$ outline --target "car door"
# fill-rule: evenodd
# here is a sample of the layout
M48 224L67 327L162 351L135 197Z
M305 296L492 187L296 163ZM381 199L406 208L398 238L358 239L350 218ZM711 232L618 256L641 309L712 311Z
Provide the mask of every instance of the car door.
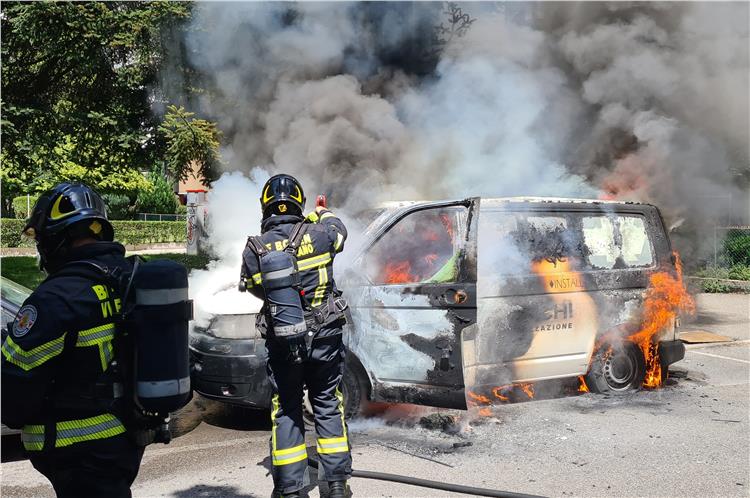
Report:
M356 263L366 281L353 305L359 326L350 347L360 360L373 381L373 398L382 400L411 402L441 406L460 406L463 402L463 382L460 342L461 331L476 321L476 245L474 212L477 201L470 199L465 201L424 204L405 209L381 229Z

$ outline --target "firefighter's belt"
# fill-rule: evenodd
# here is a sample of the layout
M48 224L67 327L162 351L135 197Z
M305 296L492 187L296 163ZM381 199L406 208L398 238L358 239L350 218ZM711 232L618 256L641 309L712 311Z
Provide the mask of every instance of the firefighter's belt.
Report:
M344 311L348 308L348 304L344 298L329 296L327 302L323 305L305 311L305 319L309 330L317 331L324 326L345 318Z

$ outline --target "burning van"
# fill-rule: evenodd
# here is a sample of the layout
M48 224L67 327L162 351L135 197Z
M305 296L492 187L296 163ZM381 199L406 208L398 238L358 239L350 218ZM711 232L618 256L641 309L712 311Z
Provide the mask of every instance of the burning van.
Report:
M579 379L581 390L618 393L642 387L657 387L664 382L668 365L684 358L684 346L677 339L677 315L693 304L682 286L679 261L672 251L657 207L644 204L562 199L521 198L491 199L472 198L448 202L412 202L392 204L378 211L348 269L337 279L349 302L351 315L344 335L349 351L344 386L349 414L356 410L361 400L410 403L455 408L505 401L514 389L533 397L535 383L553 379ZM266 406L271 395L265 385L260 338L220 332L234 320L252 328L253 316L215 318L207 334L193 341L197 388L215 386L207 393L215 398L257 407Z
M386 209L370 226L362 251L345 281L354 321L348 343L356 373L373 400L458 408L507 399L507 391L515 386L533 398L533 383L550 379L579 378L583 389L618 393L642 387L655 387L663 384L668 365L684 358L684 346L677 339L677 313L692 304L682 285L679 266L657 208L645 204L559 199L523 198L488 199L475 198L452 202L414 202Z

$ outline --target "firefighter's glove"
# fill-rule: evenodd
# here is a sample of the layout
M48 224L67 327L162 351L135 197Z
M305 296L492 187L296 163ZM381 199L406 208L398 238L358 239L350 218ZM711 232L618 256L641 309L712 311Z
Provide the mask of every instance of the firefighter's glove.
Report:
M331 211L326 208L322 206L316 206L315 211L307 215L306 220L312 223L317 223L321 220L329 216L332 216Z

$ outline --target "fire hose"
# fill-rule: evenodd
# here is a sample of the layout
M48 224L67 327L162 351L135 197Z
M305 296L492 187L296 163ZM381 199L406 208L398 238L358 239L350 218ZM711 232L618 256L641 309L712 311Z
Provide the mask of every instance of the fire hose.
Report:
M478 496L505 498L541 498L537 495L532 495L491 489L460 485L424 479L394 474L371 471L366 471L353 469L351 475L354 477L400 483L414 486L423 487L445 491ZM314 458L308 456L308 464L315 469L319 469L319 462Z

